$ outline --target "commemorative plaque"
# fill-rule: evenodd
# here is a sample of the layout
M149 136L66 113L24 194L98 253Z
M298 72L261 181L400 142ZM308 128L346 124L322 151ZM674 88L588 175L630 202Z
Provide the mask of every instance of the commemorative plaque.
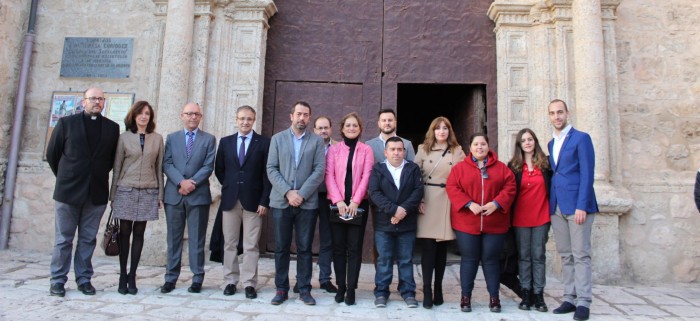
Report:
M78 37L66 37L64 43L63 54L61 63L60 76L65 77L108 78L129 78L131 65L133 45L133 38Z

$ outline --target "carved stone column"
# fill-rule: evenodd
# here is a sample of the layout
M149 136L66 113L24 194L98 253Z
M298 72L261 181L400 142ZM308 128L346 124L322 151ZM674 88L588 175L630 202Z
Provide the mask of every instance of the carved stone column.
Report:
M159 132L166 134L176 130L182 127L179 117L180 110L188 100L190 80L190 64L192 57L192 44L194 29L194 16L195 0L168 0L154 0L158 7L158 13L166 13L166 22L165 26L158 95L158 112L157 119Z
M499 155L504 159L510 159L517 131L528 126L537 133L543 148L550 139L552 130L546 112L547 103L554 98L564 99L568 104L572 115L571 121L574 126L589 133L592 137L596 153L595 188L600 211L596 216L593 231L593 276L597 283L614 283L620 278L621 260L619 232L619 216L629 211L632 205L629 193L621 184L619 145L620 130L617 103L617 77L614 30L615 11L620 0L533 0L529 1L495 0L487 14L496 23L498 95ZM548 244L548 270L559 275L560 263L552 238Z

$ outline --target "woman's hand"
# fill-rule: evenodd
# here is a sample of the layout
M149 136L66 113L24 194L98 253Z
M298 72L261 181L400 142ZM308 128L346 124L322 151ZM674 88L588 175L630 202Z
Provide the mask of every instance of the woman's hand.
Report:
M422 200L419 206L419 213L421 214L425 214L426 211L425 206L425 202L423 201Z
M356 203L352 201L351 200L350 204L347 209L349 215L353 217L356 215L358 210L359 204Z
M341 202L337 202L336 205L337 206L339 211L339 215L346 215L344 214L348 213L348 208L344 201L339 201Z
M164 207L164 204L162 200L160 202L159 200L158 208L161 209Z
M488 216L490 215L497 210L497 206L492 202L490 202L481 207L482 211L481 215Z
M477 215L482 214L483 208L482 210L482 206L481 206L475 202L472 202L469 206L470 211L475 215Z

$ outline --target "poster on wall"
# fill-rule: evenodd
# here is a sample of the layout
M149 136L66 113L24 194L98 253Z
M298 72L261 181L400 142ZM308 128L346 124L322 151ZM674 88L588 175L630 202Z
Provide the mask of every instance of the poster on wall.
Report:
M80 113L84 110L83 101L83 92L63 91L54 91L52 95L49 119L45 143L44 160L47 146L52 133L59 119L66 116ZM134 101L135 93L119 93L105 92L105 104L101 114L106 117L116 122L120 127L120 132L125 131L124 119Z

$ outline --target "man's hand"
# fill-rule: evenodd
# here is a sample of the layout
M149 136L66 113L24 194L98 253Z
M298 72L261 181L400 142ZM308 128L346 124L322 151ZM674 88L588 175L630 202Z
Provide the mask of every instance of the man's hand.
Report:
M397 224L406 217L407 213L405 209L403 207L399 206L397 209L396 213L392 216L391 220L391 224Z
M304 201L304 198L299 194L297 190L289 190L286 195L285 195L287 199L290 206L297 207L301 206Z
M574 219L575 223L580 225L584 223L586 219L587 213L586 211L578 209L575 210Z
M259 205L257 210L257 214L261 217L265 216L267 213L267 208L261 205Z
M179 183L180 187L180 188L178 192L182 195L187 195L196 189L196 183L194 180L190 179L184 179Z

